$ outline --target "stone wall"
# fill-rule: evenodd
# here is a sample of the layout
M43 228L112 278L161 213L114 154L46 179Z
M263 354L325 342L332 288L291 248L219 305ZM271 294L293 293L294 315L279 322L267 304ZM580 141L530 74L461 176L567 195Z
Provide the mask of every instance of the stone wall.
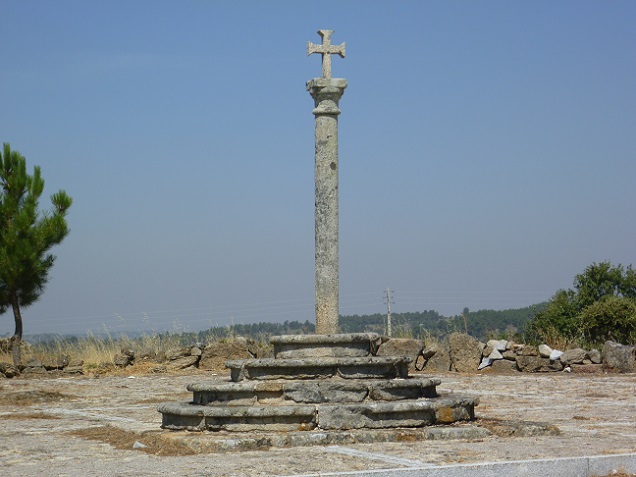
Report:
M426 346L422 340L383 337L381 343L375 351L378 356L405 356L411 358L410 371L417 371L429 374L448 372L514 374L521 372L564 372L587 373L615 372L628 373L636 372L636 347L624 345L610 341L606 342L601 350L595 349L587 350L576 348L563 351L552 349L544 344L537 346L521 344L503 340L491 340L484 344L467 334L453 333L448 339ZM147 371L155 373L170 372L197 368L222 372L226 370L225 361L273 357L271 346L240 337L229 340L222 340L206 345L200 343L157 353L137 353L133 350L125 348L115 355L112 362L101 364L91 371L98 374L142 363L150 364ZM18 367L8 363L0 363L0 378L10 378L18 376L38 376L75 375L84 373L83 362L61 355L56 360L44 363L34 359Z
M433 346L424 348L422 353L423 363L418 369L424 372L454 371L468 373L483 373L514 374L520 372L578 372L585 373L618 372L628 373L636 372L636 347L621 344L610 341L606 342L601 350L595 349L585 350L581 348L568 349L563 351L553 349L545 344L537 346L522 344L504 340L491 340L484 344L465 334L455 333L450 335L448 341L437 343ZM439 355L440 359L434 359Z

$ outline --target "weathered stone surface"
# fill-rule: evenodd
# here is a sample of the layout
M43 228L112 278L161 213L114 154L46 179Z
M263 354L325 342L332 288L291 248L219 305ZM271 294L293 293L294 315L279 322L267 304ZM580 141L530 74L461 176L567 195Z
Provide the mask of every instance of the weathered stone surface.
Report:
M503 358L507 360L515 361L516 359L517 353L513 350L506 350L506 351L502 353Z
M423 359L428 360L433 357L436 353L437 351L437 347L433 346L429 346L422 350L421 355Z
M381 344L377 352L377 356L405 356L413 358L409 369L414 370L414 366L417 358L424 348L424 344L422 340L412 339L404 339L392 338Z
M602 362L602 357L601 352L597 349L593 349L588 352L588 356L592 364L601 364Z
M573 373L597 374L603 373L603 364L573 364L569 366L571 367Z
M525 356L539 356L539 353L538 348L532 345L525 345L520 351L520 355Z
M583 363L587 357L588 353L584 349L580 348L570 349L565 351L560 358L562 362L566 365L577 364L583 364Z
M224 369L226 360L252 359L253 357L247 348L247 340L234 339L227 341L219 341L211 344L205 347L202 352L199 363L199 368L204 369Z
M340 382L317 381L313 382L295 382L284 385L284 391L285 397L298 403L351 402L362 402L369 394L368 386L357 382Z
M451 365L450 353L447 340L439 343L430 345L426 348L431 351L435 351L434 355L428 359L423 368L427 373L444 372L450 371Z
M168 429L202 430L239 432L262 431L285 431L310 430L316 428L316 407L312 405L276 406L202 406L177 403L167 403L159 406L158 410L163 414L162 427Z
M26 376L29 375L38 375L47 374L47 370L42 366L27 366L22 372L22 374Z
M553 350L552 348L545 344L541 344L538 348L539 356L543 358L549 358Z
M559 361L551 361L547 358L543 358L538 356L525 356L517 356L516 362L518 370L525 372L548 372L561 371L563 368L563 364Z
M270 338L270 342L274 347L274 357L280 359L331 357L361 357L375 355L381 343L381 337L374 333L353 333L351 334L313 335L290 335L274 336Z
M553 361L556 360L560 360L564 354L565 353L559 350L552 350L548 358Z
M307 82L307 89L314 100L315 106L313 113L315 117L315 286L316 334L335 334L338 330L339 302L338 241L338 118L340 112L338 103L347 85L346 79L324 78L316 78Z
M236 382L246 379L268 380L277 379L320 379L336 377L348 379L375 379L379 378L392 379L397 377L408 378L408 365L412 359L405 357L367 357L365 358L329 358L279 359L264 359L230 360L226 362L226 366L231 369L231 379Z
M184 356L168 362L167 367L170 370L178 370L187 368L192 366L196 366L199 361L200 356L195 356L187 355L189 356Z
M498 349L494 349L489 355L488 358L490 358L492 360L499 360L503 359L503 355L501 353Z
M612 341L608 341L603 345L602 356L603 366L607 369L624 373L636 372L636 347L624 345Z
M207 382L192 383L186 388L193 393L193 403L204 405L211 403L233 405L279 404L289 401L301 403L348 402L361 402L366 400L381 401L392 401L409 399L432 398L437 396L436 387L441 381L437 379L422 379L392 380L354 380L344 381L340 380L306 381L244 381L235 383Z
M191 347L187 346L186 347L174 348L167 350L165 354L168 361L173 361L181 358L186 356L190 356Z
M446 423L474 419L474 401L470 399L452 398L440 398L435 400L431 399L385 403L365 403L349 405L335 405L327 404L319 406L317 420L319 428L328 430L369 429L404 427L419 427L426 426L436 423Z
M502 352L506 350L508 345L508 341L506 340L490 340L487 342L487 346L491 348L499 351Z
M477 339L468 335L460 333L452 333L449 337L449 342L451 366L451 370L459 372L471 373L475 373L481 361L483 347L482 347Z
M493 362L491 366L493 372L499 374L507 374L511 375L520 373L517 367L516 361L507 360L506 358L502 360L498 360Z
M477 369L479 371L480 371L488 367L492 364L493 360L490 358L486 356L484 356L481 361Z

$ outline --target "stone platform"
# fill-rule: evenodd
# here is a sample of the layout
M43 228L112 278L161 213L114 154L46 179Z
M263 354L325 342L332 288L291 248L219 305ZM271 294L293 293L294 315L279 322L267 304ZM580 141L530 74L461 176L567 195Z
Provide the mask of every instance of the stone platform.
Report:
M274 359L229 360L226 365L231 371L230 382L200 382L191 384L186 388L193 393L193 401L186 403L164 403L157 408L163 416L162 427L166 429L181 430L242 432L265 431L293 432L300 431L342 431L365 429L421 428L427 426L474 420L475 397L448 393L440 396L436 389L441 380L431 378L411 379L408 375L408 365L414 357L396 356L382 357L374 356L382 337L373 333L357 334L278 336L271 339L274 349Z

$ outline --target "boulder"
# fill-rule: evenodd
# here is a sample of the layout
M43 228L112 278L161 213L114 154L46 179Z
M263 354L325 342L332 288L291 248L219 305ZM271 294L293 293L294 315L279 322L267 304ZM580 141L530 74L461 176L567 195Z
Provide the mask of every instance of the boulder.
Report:
M562 371L564 365L559 361L552 361L547 358L545 358L538 356L525 356L517 356L516 363L518 369L523 372L549 372Z
M571 367L573 373L596 374L603 373L603 364L572 364Z
M499 374L510 375L519 373L516 362L509 360L506 359L502 360L497 360L492 363L491 368L494 373Z
M539 352L537 348L537 347L530 345L525 345L524 347L519 350L521 351L517 354L519 355L524 356L539 356Z
M411 370L415 370L414 366L417 358L424 349L424 344L422 340L412 339L391 338L380 346L377 352L377 356L404 356L412 358L412 361L409 366Z
M503 355L501 353L498 349L494 349L489 355L488 358L492 360L499 360L503 359Z
M225 368L225 362L229 360L252 359L253 357L247 348L247 340L239 338L225 341L221 340L208 345L203 349L199 363L199 368L204 369L215 369L217 370Z
M563 354L560 359L565 365L578 364L583 364L586 359L588 355L587 351L581 348L573 348L575 349L566 350Z
M186 347L174 348L169 349L165 353L166 359L169 361L174 361L179 359L183 357L190 356L192 347L187 346Z
M591 349L588 353L588 357L592 364L601 364L602 362L602 357L601 352L597 349Z
M541 344L538 348L539 356L543 358L549 358L553 350L552 348L545 344Z
M506 340L489 340L486 345L492 348L501 352L505 351L508 347L508 341Z
M198 364L200 357L196 356L188 355L172 360L168 363L167 368L172 371L179 370L195 366Z
M556 360L562 360L562 356L565 353L559 350L552 350L548 358L553 361Z
M481 363L479 365L477 369L478 369L478 371L483 369L491 365L493 360L487 357L482 357Z
M475 338L466 334L458 333L452 333L449 337L449 346L451 365L451 370L466 373L475 373L480 365L482 355L483 345Z
M512 361L516 361L516 357L517 355L515 351L513 350L507 350L503 352L502 355L504 359Z
M435 343L428 346L425 351L429 354L434 351L430 358L426 362L423 367L424 371L433 373L438 372L447 372L450 370L451 366L450 354L448 342L444 341L444 342Z
M606 369L623 373L627 373L636 372L636 347L624 345L612 341L608 341L603 345L602 356L603 365Z

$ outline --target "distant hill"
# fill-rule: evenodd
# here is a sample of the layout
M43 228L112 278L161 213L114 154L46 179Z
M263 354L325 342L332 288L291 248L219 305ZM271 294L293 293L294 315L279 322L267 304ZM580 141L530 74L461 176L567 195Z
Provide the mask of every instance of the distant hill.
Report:
M392 313L392 335L398 337L423 337L430 336L438 338L454 332L465 332L482 340L486 340L490 338L512 338L517 334L522 334L526 324L537 312L545 307L545 303L518 309L499 310L481 310L467 313L465 317L461 315L446 317L433 310L418 312ZM371 315L353 315L340 317L340 327L343 332L369 332L386 333L387 315L378 313Z
M523 334L525 325L537 312L545 307L545 303L518 309L497 310L481 310L467 313L465 317L461 315L446 317L433 310L417 312L392 313L392 337L440 338L454 332L465 332L484 341L491 338L509 338L521 341L519 334ZM203 343L233 336L242 336L260 339L275 335L315 333L315 326L313 322L286 321L282 323L264 322L211 328L203 331L178 333L168 332L156 333L160 338L172 335L180 335L180 340L187 344L197 342ZM341 333L372 332L386 334L386 314L377 313L370 315L340 315ZM40 334L24 335L28 342L52 345L61 341L72 342L77 341L78 336L48 333ZM146 334L133 332L124 334L90 335L94 339L117 339L121 338L136 339Z

